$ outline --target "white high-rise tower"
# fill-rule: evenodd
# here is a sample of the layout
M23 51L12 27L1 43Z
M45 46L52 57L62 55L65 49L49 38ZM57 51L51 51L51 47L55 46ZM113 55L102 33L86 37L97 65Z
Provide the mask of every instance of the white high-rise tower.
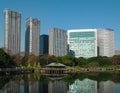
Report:
M98 41L98 55L101 56L106 56L110 57L114 55L115 54L114 45L114 31L111 29L97 29Z
M20 53L20 38L21 34L20 36L21 32L20 34L21 26L21 15L18 11L8 10L10 9L5 9L4 12L4 45L5 51L11 55L15 55Z
M59 28L50 28L49 31L49 53L50 55L59 56L63 56L67 54L67 31Z
M40 21L38 19L34 18L28 18L26 21L25 37L25 52L30 55L40 56L39 55L39 41L40 27Z

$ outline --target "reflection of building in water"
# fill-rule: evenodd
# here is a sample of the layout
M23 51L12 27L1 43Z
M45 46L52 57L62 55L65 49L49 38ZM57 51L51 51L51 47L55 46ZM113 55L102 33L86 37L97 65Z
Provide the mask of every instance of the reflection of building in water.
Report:
M118 85L118 82L115 86L115 93L120 93L120 82Z
M114 86L115 88L115 86L114 82L111 81L107 81L103 82L103 81L99 83L99 93L115 93Z
M25 83L25 92L23 93L39 93L39 84L37 80L35 81L36 80L30 81L26 80L28 81L24 81Z
M48 93L48 85L47 81L39 81L39 93Z
M61 81L49 81L48 84L48 93L67 93L68 85L68 83L60 80Z
M73 84L69 85L69 93L97 93L97 81L94 81L89 79L85 79L82 81L81 81L79 79L75 80L75 82Z
M0 93L3 93L3 91L4 90L0 89Z
M20 81L20 93L26 93L24 91L25 89L24 84L25 86L24 81L22 78Z
M3 93L20 93L20 87L19 83L18 83L14 81L11 81L6 84L5 85L3 88ZM0 93L1 93L1 92L0 91Z

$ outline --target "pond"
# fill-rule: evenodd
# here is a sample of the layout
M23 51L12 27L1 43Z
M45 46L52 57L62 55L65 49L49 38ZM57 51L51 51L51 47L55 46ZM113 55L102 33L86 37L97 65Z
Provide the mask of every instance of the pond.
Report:
M20 75L4 76L0 76L0 93L120 93L120 73L77 73L69 74L62 76L51 76L41 75L40 73L37 73L33 74L24 74Z

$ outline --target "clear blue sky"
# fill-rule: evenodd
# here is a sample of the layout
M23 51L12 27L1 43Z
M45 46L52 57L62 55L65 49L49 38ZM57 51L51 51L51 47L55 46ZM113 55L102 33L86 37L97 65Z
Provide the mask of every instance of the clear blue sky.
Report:
M4 45L4 16L3 12L5 8L16 10L20 12L21 12L22 16L21 23L21 50L24 50L25 29L25 22L26 18L30 17L37 18L41 21L40 30L42 31L39 33L44 34L48 34L48 29L52 27L56 27L65 29L65 30L69 29L73 29L92 28L110 28L114 29L115 33L115 49L119 49L120 51L120 0L0 0L0 47L3 47Z

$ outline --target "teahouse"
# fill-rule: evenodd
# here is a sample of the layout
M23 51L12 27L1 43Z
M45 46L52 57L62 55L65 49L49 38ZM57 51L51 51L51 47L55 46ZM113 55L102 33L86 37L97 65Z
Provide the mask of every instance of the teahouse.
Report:
M66 73L66 68L64 67L67 67L63 64L59 63L52 62L54 63L51 63L45 66L47 67L44 69L46 74L55 75L62 75Z

